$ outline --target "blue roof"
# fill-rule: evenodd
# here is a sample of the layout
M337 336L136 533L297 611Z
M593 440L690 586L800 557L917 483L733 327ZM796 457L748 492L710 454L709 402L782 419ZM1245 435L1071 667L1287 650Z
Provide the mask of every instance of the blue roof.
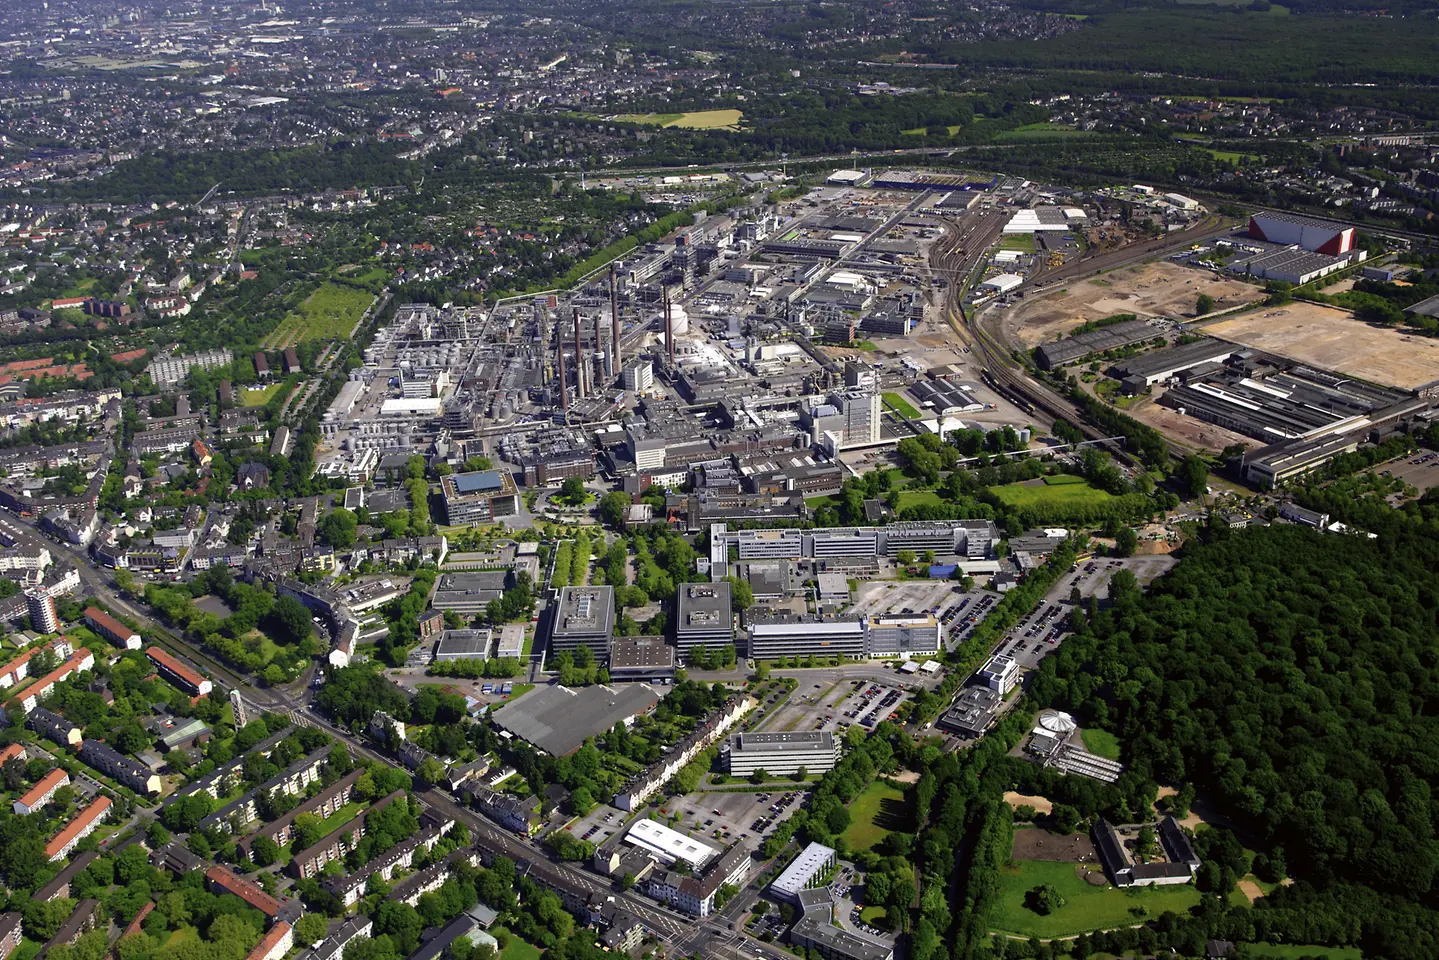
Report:
M455 488L458 493L463 494L492 491L501 489L503 485L501 477L498 471L490 470L468 473L456 474L453 478Z

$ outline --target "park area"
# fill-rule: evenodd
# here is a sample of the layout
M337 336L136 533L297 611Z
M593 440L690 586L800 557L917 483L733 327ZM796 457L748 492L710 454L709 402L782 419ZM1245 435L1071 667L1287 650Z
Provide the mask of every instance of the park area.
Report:
M1213 299L1215 312L1259 300L1263 293L1256 285L1215 276L1203 271L1165 261L1118 269L1089 280L1077 279L1070 287L1024 302L1000 318L1006 341L1021 340L1027 348L1067 335L1080 324L1120 314L1134 314L1140 318L1159 316L1181 319L1193 317L1199 294L1207 294Z
M336 340L349 338L363 314L374 298L369 292L326 281L300 304L261 344L267 349L279 349L312 340Z
M875 780L849 805L850 823L840 837L851 850L856 852L870 850L878 844L892 831L911 829L908 799L900 788L884 780Z
M737 129L743 115L739 109L719 109L713 110L682 113L658 113L617 115L611 118L616 121L688 129Z
M1224 320L1205 326L1204 333L1241 345L1267 351L1326 370L1347 374L1378 384L1412 390L1439 379L1439 340L1356 320L1349 311L1325 305L1294 301L1283 305Z
M274 382L258 388L247 388L239 394L240 405L244 407L262 407L284 386L284 382Z
M1035 506L1087 506L1100 505L1111 499L1112 495L1106 491L1093 486L1081 477L1067 474L1060 474L1035 480L1003 485L991 489L1006 505L1019 508Z
M1119 890L1108 883L1094 884L1084 878L1086 874L1101 871L1098 865L1046 860L1018 860L1001 869L999 900L993 918L993 928L1002 933L1045 939L1131 925L1170 911L1182 914L1199 902L1201 895L1192 884ZM1042 885L1048 885L1064 900L1063 904L1042 916L1026 904L1029 892Z

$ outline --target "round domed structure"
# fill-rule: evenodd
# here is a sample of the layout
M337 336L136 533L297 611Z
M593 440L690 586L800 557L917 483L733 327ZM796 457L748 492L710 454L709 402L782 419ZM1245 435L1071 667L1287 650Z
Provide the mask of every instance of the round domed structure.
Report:
M1053 710L1046 710L1039 715L1038 726L1042 729L1056 736L1063 736L1072 732L1077 728L1077 724L1073 717L1065 712Z

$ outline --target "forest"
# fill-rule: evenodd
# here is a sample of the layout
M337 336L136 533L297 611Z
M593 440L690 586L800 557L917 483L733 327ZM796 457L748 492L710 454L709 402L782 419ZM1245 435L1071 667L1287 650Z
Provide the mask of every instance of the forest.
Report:
M1285 526L1235 531L1212 527L1175 570L1143 595L1131 578L1116 577L1110 603L1076 619L1077 634L1041 663L1031 693L1036 701L1073 711L1083 722L1116 731L1136 777L1201 786L1252 845L1266 849L1306 881L1294 897L1331 903L1380 895L1393 904L1382 917L1359 917L1358 941L1386 944L1386 957L1434 956L1438 926L1431 912L1416 906L1432 896L1439 859L1432 794L1439 768L1433 759L1439 746L1439 622L1438 542L1415 524L1394 523L1379 542Z

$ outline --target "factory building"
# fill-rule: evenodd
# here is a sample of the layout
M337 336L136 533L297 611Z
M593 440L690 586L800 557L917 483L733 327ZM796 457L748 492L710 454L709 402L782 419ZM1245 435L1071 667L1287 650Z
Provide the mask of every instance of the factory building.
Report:
M1133 379L1146 387L1169 380L1180 373L1208 363L1222 363L1243 349L1232 344L1222 341L1205 338L1194 342L1159 351L1150 352L1122 361L1111 370L1112 375L1121 380Z
M1080 360L1090 355L1139 343L1157 336L1160 332L1147 321L1135 319L1118 323L1088 332L1041 344L1035 350L1036 361L1042 369L1049 370Z
M1283 213L1264 212L1251 215L1248 231L1250 237L1276 244L1297 245L1305 250L1337 257L1354 249L1355 228L1342 223Z
M822 774L834 768L841 756L841 741L828 731L740 733L729 738L722 751L730 774L736 777L748 777L759 769L771 776L792 776L801 769L811 774Z

